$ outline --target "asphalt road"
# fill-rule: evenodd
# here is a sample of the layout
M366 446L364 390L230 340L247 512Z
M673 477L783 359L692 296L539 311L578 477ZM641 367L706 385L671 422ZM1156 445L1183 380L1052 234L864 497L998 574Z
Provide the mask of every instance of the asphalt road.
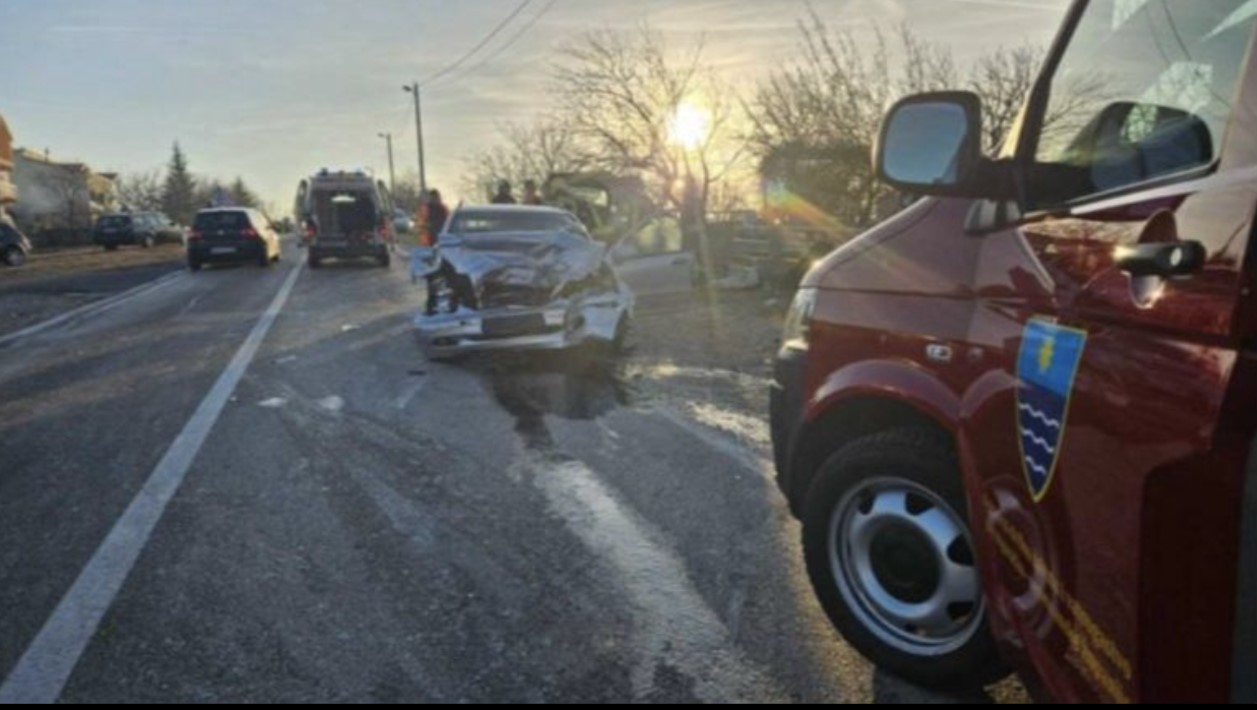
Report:
M624 367L592 357L496 358L451 365L424 362L410 336L410 317L424 300L403 270L344 265L310 272L291 248L281 266L184 273L121 305L0 347L0 609L0 698L81 702L832 701L964 700L920 693L871 669L834 634L814 601L800 564L797 529L772 485L763 441L731 435L693 393L671 398L649 394L677 373L645 368L629 378Z

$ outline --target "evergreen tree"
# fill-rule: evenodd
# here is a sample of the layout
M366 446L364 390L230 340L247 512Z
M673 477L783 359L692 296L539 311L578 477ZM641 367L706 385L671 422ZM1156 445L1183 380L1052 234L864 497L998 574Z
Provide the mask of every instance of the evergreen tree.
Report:
M229 193L235 206L250 208L256 208L260 206L260 201L258 197L247 185L241 177L237 177L231 185L229 189Z
M162 197L163 211L175 222L181 224L191 224L199 207L195 202L195 181L189 169L186 157L177 141L173 149L173 154L169 164Z

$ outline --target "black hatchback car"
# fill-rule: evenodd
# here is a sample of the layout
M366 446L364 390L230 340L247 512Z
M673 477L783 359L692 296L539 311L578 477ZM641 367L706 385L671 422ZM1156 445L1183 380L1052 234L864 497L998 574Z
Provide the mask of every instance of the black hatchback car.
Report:
M180 243L183 239L182 230L171 222L165 215L158 213L135 213L102 216L98 221L93 233L93 240L96 245L104 247L108 251L113 251L123 245L131 245L149 248L161 243Z
M31 250L31 245L27 237L12 224L6 220L0 218L0 259L6 266L17 267L25 264Z
M280 260L281 245L279 236L268 219L257 210L242 208L220 208L203 210L197 214L194 225L188 236L187 255L189 270L198 271L206 264L255 263L265 268Z

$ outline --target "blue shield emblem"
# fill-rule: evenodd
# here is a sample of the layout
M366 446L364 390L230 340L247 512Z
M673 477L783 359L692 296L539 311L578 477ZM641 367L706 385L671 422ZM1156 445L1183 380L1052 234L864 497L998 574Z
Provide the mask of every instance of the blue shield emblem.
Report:
M1087 338L1085 331L1066 328L1045 321L1032 321L1027 324L1018 362L1018 428L1025 474L1036 501L1041 501L1051 485L1064 440L1071 397Z

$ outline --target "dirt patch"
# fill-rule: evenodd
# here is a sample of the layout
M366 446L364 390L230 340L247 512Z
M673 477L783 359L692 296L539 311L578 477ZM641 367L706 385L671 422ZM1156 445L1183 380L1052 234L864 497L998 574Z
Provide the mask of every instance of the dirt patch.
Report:
M176 244L165 244L149 249L134 247L124 247L114 252L107 252L98 247L82 247L33 253L25 266L17 268L0 268L0 288L73 274L77 275L164 264L183 261L185 253L183 247Z

